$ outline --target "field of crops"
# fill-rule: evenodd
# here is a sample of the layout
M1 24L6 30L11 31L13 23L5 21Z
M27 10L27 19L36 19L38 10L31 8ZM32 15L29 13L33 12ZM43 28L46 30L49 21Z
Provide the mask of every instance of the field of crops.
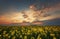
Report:
M60 26L0 26L0 39L60 39Z

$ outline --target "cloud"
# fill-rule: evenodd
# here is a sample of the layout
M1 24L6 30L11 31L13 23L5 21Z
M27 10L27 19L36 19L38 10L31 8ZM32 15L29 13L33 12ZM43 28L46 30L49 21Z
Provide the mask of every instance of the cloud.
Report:
M4 12L7 13L11 13L9 14L5 14L0 16L0 22L1 20L0 24L2 22L6 23L4 22L9 23L7 22L12 23L21 23L25 21L26 22L30 22L31 23L35 21L41 21L50 20L58 18L60 18L60 12L57 11L60 11L60 4L56 4L58 5L53 6L40 9L38 9L37 5L31 5L29 6L29 10L25 10L21 11L20 12L16 11Z

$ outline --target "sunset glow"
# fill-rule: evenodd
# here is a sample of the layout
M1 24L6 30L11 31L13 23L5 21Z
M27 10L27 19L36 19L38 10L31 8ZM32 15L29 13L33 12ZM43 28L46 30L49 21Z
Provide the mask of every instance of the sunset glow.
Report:
M14 9L17 7L12 8L14 7L9 6L9 11L5 12L2 12L6 14L0 15L0 24L4 24L15 23L23 23L24 21L27 22L32 23L36 21L40 21L38 22L43 21L50 20L58 18L60 18L60 12L56 13L59 9L60 11L60 3L58 3L53 6L46 7L42 5L40 6L36 4L31 4L28 6L29 7L24 9L23 7L23 10L19 10L19 11ZM40 9L40 7L41 7L41 8Z

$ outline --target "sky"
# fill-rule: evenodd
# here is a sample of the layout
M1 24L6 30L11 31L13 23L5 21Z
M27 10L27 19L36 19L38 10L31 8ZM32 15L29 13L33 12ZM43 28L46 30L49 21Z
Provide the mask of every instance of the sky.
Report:
M37 24L50 25L60 25L60 0L0 0L0 23L1 25L6 24L19 23L24 23L29 22L27 23Z

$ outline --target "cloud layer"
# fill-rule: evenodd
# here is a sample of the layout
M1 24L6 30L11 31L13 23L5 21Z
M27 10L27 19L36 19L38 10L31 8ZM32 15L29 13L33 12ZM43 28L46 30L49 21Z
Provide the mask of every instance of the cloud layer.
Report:
M57 4L53 6L43 8L45 7L43 6L42 5L42 9L38 9L40 8L38 6L34 4L30 5L28 10L24 10L17 12L19 11L15 11L3 12L6 13L11 13L9 14L0 15L0 24L5 23L21 23L25 21L26 22L30 22L31 23L35 21L41 21L50 20L58 18L60 18L60 3Z

